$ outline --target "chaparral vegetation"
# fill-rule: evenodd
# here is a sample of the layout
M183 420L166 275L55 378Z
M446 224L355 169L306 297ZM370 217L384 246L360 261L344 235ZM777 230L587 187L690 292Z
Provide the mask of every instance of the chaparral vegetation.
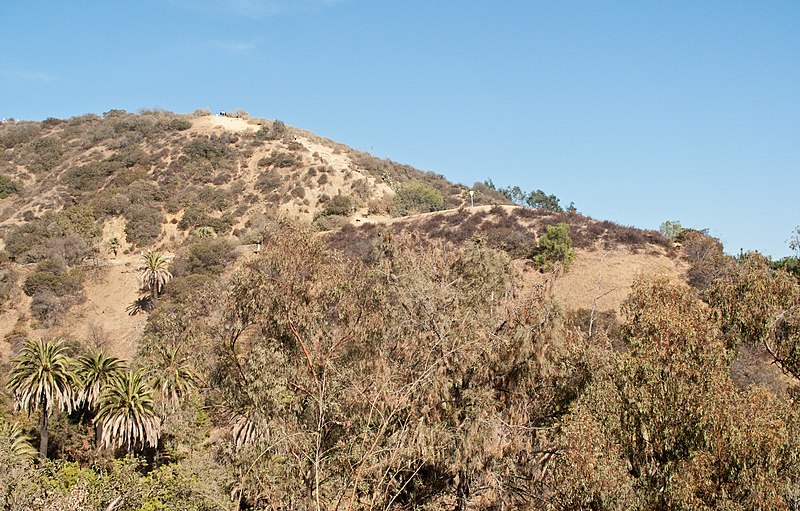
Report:
M585 217L547 193L478 182L469 188L388 160L381 160L276 121L154 111L110 113L0 125L0 326L2 330L0 412L0 503L2 509L203 510L439 510L800 509L800 265L794 257L774 262L754 252L731 257L708 232L667 221L658 233Z

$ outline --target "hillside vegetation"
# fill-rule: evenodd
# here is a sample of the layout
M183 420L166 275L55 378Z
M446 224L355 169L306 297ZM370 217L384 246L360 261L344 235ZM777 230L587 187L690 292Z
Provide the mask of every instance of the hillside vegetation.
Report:
M800 285L791 260L774 263L757 254L726 255L719 241L673 222L662 232L640 230L562 210L555 196L477 183L469 188L402 164L376 158L277 121L149 111L136 114L113 110L106 114L0 125L0 291L3 377L0 397L0 504L4 509L201 510L268 509L436 510L709 509L800 509Z

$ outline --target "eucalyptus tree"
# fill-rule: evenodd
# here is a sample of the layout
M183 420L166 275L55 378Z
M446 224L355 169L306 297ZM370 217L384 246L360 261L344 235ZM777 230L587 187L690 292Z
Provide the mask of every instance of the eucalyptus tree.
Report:
M158 442L160 427L160 421L154 409L154 392L140 371L131 370L122 372L120 377L109 381L101 394L99 411L96 419L102 423L102 446L124 447L129 451L142 447L155 447Z
M74 361L68 354L68 349L62 339L48 340L28 340L17 356L12 361L13 366L7 387L13 392L17 408L26 410L29 414L35 411L40 411L40 438L39 453L41 458L46 458L48 439L48 418L54 406L71 411L75 405L76 389L80 377L76 374Z
M150 291L152 299L155 302L164 286L173 277L168 268L171 258L159 252L149 251L141 255L141 261L143 265L140 275L140 279L142 288Z
M108 356L99 351L81 356L78 360L78 372L82 380L82 387L78 395L78 401L92 417L95 428L95 443L99 447L102 437L102 423L97 417L101 397L104 387L113 381L121 377L126 369L126 363L120 359Z

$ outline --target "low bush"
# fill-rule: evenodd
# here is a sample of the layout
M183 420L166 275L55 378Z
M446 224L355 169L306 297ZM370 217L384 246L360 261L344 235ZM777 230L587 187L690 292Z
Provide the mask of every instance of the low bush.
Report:
M182 249L171 265L170 270L174 277L183 277L194 274L200 275L213 276L223 273L236 258L235 245L231 240L224 238L201 238L187 248ZM171 280L170 287L174 284Z
M41 129L37 123L27 122L16 122L5 124L0 126L0 148L9 149L33 140L40 135Z
M314 225L321 231L330 231L340 229L349 223L349 217L340 215L329 215L325 216L321 216L314 220Z
M397 191L395 198L395 206L394 211L397 216L403 216L414 213L422 213L442 210L444 207L444 199L441 192L426 184L419 181L414 181L401 186Z
M338 215L347 217L351 215L355 206L355 202L351 196L338 194L329 200L322 211L321 216Z
M127 241L135 246L141 247L151 245L155 242L162 232L163 217L160 211L154 208L143 205L132 205L125 214L126 221L125 232Z
M50 171L60 163L63 153L62 145L59 139L54 137L46 137L37 139L31 143L32 159L28 162L27 167L30 170L38 173Z
M299 157L293 154L287 152L274 150L268 157L261 158L257 163L259 167L272 168L292 168L297 166L302 161Z
M62 181L71 193L93 193L97 191L102 181L116 170L114 164L107 162L94 162L85 165L68 169L64 175Z
M201 137L193 140L184 145L184 153L193 161L208 161L216 170L225 159L232 157L232 152L223 140L205 137Z
M267 194L279 188L282 184L283 180L280 174L272 170L270 170L261 172L255 184L255 188L261 192Z
M15 181L9 177L4 175L0 175L0 199L3 199L11 195L18 194L21 192L21 186Z
M37 264L36 269L25 280L23 284L23 290L27 296L32 296L40 290L48 290L58 297L77 294L83 289L84 273L78 270L68 270L65 263L57 259L45 259Z
M5 238L6 251L13 260L20 263L26 263L35 262L54 255L60 251L65 252L60 255L69 261L83 257L81 253L74 254L76 247L86 250L98 240L102 231L97 225L95 210L88 206L76 206L57 213L48 212L40 218L33 219L27 223L14 227Z
M199 227L211 227L215 233L224 234L229 232L233 224L233 220L227 216L217 217L209 215L208 208L201 204L195 204L187 206L181 219L176 226L182 230L192 230Z

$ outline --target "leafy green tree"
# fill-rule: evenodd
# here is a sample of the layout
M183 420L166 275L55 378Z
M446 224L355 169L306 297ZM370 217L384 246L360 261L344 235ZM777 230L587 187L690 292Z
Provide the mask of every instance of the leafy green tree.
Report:
M543 271L551 271L556 265L560 265L564 271L568 270L575 256L575 252L572 248L572 242L569 232L569 225L564 223L547 226L544 234L541 238L539 244L538 252L533 258L534 264Z
M79 378L75 371L73 359L68 356L68 349L63 340L38 340L28 340L18 355L12 359L13 366L7 386L14 394L16 406L29 412L40 411L40 440L39 453L41 458L47 458L48 434L48 418L54 406L72 411L75 400L75 391Z
M499 189L500 193L513 202L520 205L524 205L528 196L520 187L516 185L512 187L506 187Z
M103 431L102 440L102 446L124 447L129 451L148 446L155 447L158 442L160 426L160 421L155 412L154 406L153 391L142 373L138 371L124 371L120 377L109 381L101 395L99 411L96 419L101 422Z
M713 308L719 319L721 328L729 348L736 349L742 344L768 353L782 369L800 380L800 284L794 276L783 270L774 270L769 260L757 253L747 253L727 267L704 293L704 297Z
M563 210L559 203L559 199L554 195L548 195L540 189L530 192L525 199L525 203L532 208L541 209L557 212L562 212Z
M143 265L140 275L140 280L142 289L150 291L152 300L156 303L159 293L172 277L172 275L168 269L171 259L162 253L149 251L141 255L141 261Z
M676 240L684 230L679 221L670 221L668 220L663 222L660 226L659 230L664 236L670 240Z
M427 184L420 181L414 181L400 186L397 192L395 203L398 214L402 216L413 213L423 213L442 210L444 207L444 199L440 191Z

